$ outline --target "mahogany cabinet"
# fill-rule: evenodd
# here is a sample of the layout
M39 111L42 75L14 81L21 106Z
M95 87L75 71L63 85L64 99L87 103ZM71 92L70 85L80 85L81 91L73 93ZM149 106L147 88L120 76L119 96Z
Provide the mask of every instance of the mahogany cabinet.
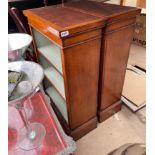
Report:
M97 127L97 117L98 87L99 72L100 54L102 28L105 24L103 20L99 17L69 8L61 5L53 6L32 9L24 11L24 15L28 18L28 21L33 38L33 42L35 46L36 54L39 62L44 69L45 76L44 85L44 89L51 99L53 108L55 111L62 125L66 132L72 136L75 140L81 137L93 129Z
M98 97L98 116L100 123L106 119L121 109L121 97L124 81L126 69L129 53L131 42L132 40L136 17L140 12L141 10L136 8L111 4L107 4L102 2L96 2L84 1L80 0L82 1L78 1L66 4L66 7L74 8L82 12L86 12L97 17L101 18L106 22L106 26L102 30L102 43L101 47L100 66L99 88Z

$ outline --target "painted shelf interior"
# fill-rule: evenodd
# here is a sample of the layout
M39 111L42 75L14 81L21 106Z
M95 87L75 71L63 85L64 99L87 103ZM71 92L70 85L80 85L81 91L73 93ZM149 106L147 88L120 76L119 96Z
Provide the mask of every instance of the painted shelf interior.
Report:
M66 99L65 94L64 85L64 81L62 76L51 66L51 67L45 69L44 72L44 73L46 77L52 84L54 86L64 99Z
M63 98L62 100L62 98L53 87L48 87L46 90L47 93L55 104L63 116L67 123L68 123L68 118L67 109L66 102L65 102Z
M63 116L67 123L68 121L67 106L66 101L64 85L64 81L62 71L62 70L61 51L59 47L50 40L43 35L38 31L34 29L32 29L35 41L35 45L37 46L39 62L43 68L44 70L44 74L46 78L45 77L44 81L46 92L51 99L55 104Z
M38 52L45 57L48 61L50 63L62 74L62 64L61 57L60 48L55 44L51 41L49 40L39 32L34 29L33 28L33 32L35 40L35 41L37 48Z

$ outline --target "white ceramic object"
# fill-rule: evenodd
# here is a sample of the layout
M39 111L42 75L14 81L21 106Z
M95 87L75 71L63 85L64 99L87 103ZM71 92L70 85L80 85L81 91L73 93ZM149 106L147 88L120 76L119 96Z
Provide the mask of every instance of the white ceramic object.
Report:
M16 90L17 92L20 96L28 93L32 91L33 88L31 82L29 81L21 81L17 86Z
M8 34L8 57L10 61L12 61L19 60L23 55L26 50L30 45L32 41L32 36L29 35L24 33L11 33L13 34Z
M20 72L23 72L24 73L24 77L23 77L22 81L26 81L30 83L31 83L31 86L28 86L30 87L26 89L30 89L28 90L30 91L26 90L25 89L25 93L23 94L19 93L19 90L18 89L14 91L10 99L9 104L15 103L25 99L25 98L31 94L35 91L38 86L39 88L39 83L40 85L43 79L44 75L44 73L42 68L39 64L29 61L17 61L9 63L8 64L8 70ZM29 85L28 83L26 84Z

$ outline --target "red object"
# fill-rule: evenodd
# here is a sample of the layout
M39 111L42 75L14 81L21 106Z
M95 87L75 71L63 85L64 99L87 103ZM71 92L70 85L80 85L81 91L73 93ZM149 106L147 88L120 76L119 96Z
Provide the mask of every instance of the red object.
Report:
M10 51L8 52L8 56L9 60L14 61L19 59L20 58L20 54L19 54L18 50L12 50L14 51Z
M43 94L39 91L32 97L32 103L26 102L24 104L28 120L30 121L28 122L35 122L42 123L46 129L46 135L44 140L41 146L36 149L35 149L28 151L23 150L18 147L17 140L18 133L24 126L24 124L21 118L17 109L13 107L9 106L9 111L8 109L9 114L9 118L8 123L9 121L8 134L9 147L8 145L9 153L9 155L53 155L61 151L67 147L67 145L63 139L57 126L55 121L48 108L45 101Z

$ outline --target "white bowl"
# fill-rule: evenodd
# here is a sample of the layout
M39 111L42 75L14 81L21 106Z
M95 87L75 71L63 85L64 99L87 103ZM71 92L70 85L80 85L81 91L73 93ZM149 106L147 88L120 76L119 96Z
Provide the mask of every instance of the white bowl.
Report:
M14 61L16 62L12 62L8 63L8 70L20 72L23 72L24 74L24 79L23 77L22 81L26 81L30 83L31 83L32 88L28 90L31 90L21 95L18 91L15 90L12 95L12 99L10 101L9 99L9 104L24 100L25 98L31 94L32 94L42 81L44 76L44 73L42 68L39 64L29 61Z
M8 34L8 58L11 60L17 60L23 55L26 50L30 45L32 41L32 36L29 35L24 33L11 33L13 34Z

